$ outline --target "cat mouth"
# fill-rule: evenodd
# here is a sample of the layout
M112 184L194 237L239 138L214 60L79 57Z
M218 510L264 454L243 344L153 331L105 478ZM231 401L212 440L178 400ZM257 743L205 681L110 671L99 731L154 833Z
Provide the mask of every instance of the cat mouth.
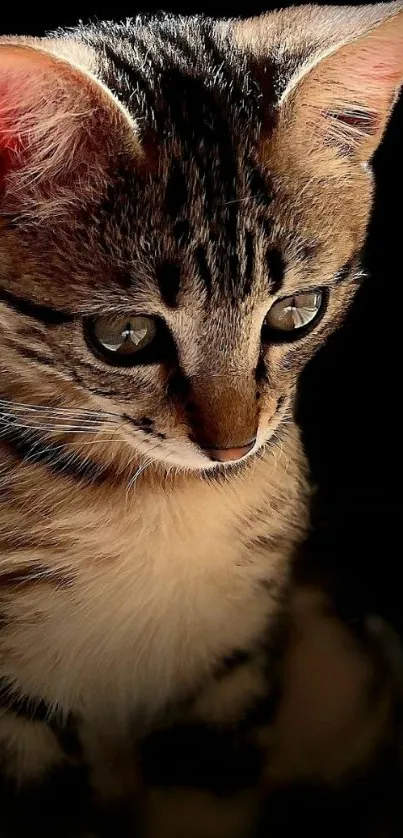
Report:
M279 442L279 433L281 428L287 424L287 415L286 411L281 411L281 415L276 414L271 419L270 424L276 425L269 428L259 428L256 436L243 445L225 447L210 445L202 445L200 441L190 435L185 438L170 438L169 433L157 433L154 428L140 426L139 420L131 420L130 416L125 416L137 430L135 446L143 461L149 464L153 461L168 470L175 470L210 475L239 471L266 450Z
M151 439L149 435L141 440L136 439L136 448L141 457L141 461L150 463L153 461L160 466L180 471L189 472L211 474L240 468L247 463L259 452L261 445L255 439L244 446L235 448L210 448L206 451L199 445L189 439L185 441L172 439L171 442L167 436L164 441Z

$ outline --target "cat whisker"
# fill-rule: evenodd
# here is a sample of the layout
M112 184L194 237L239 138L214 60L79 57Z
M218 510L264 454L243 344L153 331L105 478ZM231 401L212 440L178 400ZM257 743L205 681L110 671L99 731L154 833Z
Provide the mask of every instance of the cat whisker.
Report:
M23 421L32 425L32 427L49 427L62 428L66 427L66 423L77 428L98 428L107 424L110 426L116 423L116 419L111 420L108 416L99 416L93 413L86 416L81 416L79 411L54 414L53 409L39 410L22 406L15 409L8 402L0 401L0 418L7 419L11 421L19 422Z
M8 416L4 414L0 414L0 422L7 424L8 428L15 428L40 431L82 433L88 433L100 431L99 425L94 424L83 427L80 425L70 425L54 423L27 423L17 419L13 416Z
M228 206L236 204L247 203L251 203L255 202L255 199L251 196L244 196L246 197L234 199L230 201L220 203L220 206Z
M101 411L79 408L64 408L42 405L37 405L25 403L21 403L8 400L0 399L0 409L4 409L11 412L23 410L29 412L36 412L40 413L47 412L64 416L79 416L86 420L89 416L93 422L95 418L100 421L105 421L109 416L114 420L121 419L120 415L115 412L105 411Z
M127 485L127 494L130 490L135 484L137 480L141 473L145 471L152 463L153 462L152 458L149 458L145 463L138 468L132 477L129 481Z
M107 444L115 443L121 445L125 444L125 440L117 439L112 437L108 438L104 438L98 439L94 439L89 441L83 442L79 441L79 450L86 446L95 446L98 444L102 444L109 443Z

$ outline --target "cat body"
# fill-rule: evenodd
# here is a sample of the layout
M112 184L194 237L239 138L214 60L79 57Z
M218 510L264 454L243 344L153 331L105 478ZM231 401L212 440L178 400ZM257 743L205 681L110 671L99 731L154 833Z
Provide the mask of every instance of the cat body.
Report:
M313 7L287 10L247 22L162 18L80 28L42 40L5 38L0 41L0 377L1 506L0 511L0 738L5 774L22 782L39 778L66 759L62 730L72 717L89 764L112 762L106 786L116 777L113 749L131 752L132 742L170 719L198 720L214 726L238 723L272 692L268 648L283 609L292 559L307 531L309 499L306 464L293 412L299 371L344 317L362 277L360 259L373 195L369 162L380 140L403 77L403 15L400 3L345 10Z
M143 732L173 704L192 699L215 722L235 719L268 689L258 661L242 668L247 671L229 674L214 698L214 673L234 651L257 648L277 611L287 577L287 559L306 521L305 486L288 477L292 460L290 452L281 467L281 456L274 469L274 479L268 483L265 458L252 463L248 480L243 474L233 478L232 485L186 478L186 487L181 492L180 477L166 484L138 482L129 492L125 486L92 488L92 507L82 508L82 489L61 475L58 496L47 497L45 473L37 513L37 565L30 547L30 565L11 572L3 589L4 627L2 639L5 666L3 671L10 685L18 684L24 695L45 699L49 705L98 722L101 730L108 731L111 717L125 739L133 725ZM46 522L56 515L63 496L63 521L57 537L60 562L41 576L37 569L42 566L48 529ZM275 502L277 509L270 522L270 512ZM301 455L296 440L294 457ZM19 596L9 597L13 587ZM231 697L231 678L236 679ZM267 562L267 544L272 548ZM20 548L21 560L27 553ZM57 535L53 524L51 538Z

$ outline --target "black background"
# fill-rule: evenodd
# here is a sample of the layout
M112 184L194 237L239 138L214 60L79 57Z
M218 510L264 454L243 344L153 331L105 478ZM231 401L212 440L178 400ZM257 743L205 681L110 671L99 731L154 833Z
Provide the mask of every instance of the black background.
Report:
M319 484L322 514L328 522L326 535L321 537L321 564L329 569L349 601L351 610L375 610L384 614L400 627L400 454L400 365L401 303L403 215L403 104L403 100L396 108L388 133L375 161L377 184L376 204L369 234L366 261L370 276L358 297L345 326L333 337L308 368L301 386L301 416L314 479ZM117 0L109 4L64 1L54 5L51 10L33 4L27 13L17 1L1 12L1 28L5 34L41 34L46 30L95 17L120 19L144 11L160 10L160 6L138 6ZM247 2L240 8L221 3L194 2L173 4L167 0L163 10L186 14L201 13L217 16L248 16L268 9L270 4Z

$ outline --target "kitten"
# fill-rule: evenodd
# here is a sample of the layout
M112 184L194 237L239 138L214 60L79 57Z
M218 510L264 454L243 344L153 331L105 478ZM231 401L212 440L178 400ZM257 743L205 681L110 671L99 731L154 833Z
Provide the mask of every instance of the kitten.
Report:
M1 408L0 613L1 754L3 774L21 784L40 780L58 767L81 759L91 767L93 784L103 796L133 795L140 784L132 765L132 742L174 721L220 729L269 716L269 696L277 680L269 649L281 643L283 611L292 560L308 529L309 487L305 459L293 413L299 372L343 318L362 279L361 258L373 192L370 161L382 137L403 77L403 8L401 2L355 8L297 7L243 22L162 17L84 26L43 39L3 38L0 43L0 281ZM279 758L279 774L288 776L286 744ZM275 759L268 771L270 782L278 771Z

